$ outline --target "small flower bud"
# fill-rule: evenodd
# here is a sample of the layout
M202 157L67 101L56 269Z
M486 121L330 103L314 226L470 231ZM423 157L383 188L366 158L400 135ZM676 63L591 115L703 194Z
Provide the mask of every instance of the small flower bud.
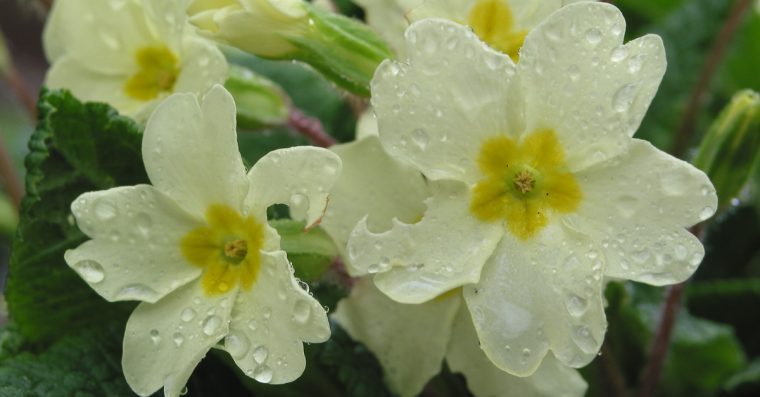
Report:
M233 95L237 108L237 118L239 126L249 129L257 129L284 124L288 118L289 100L286 94L278 85L266 78L240 66L231 66L228 79L225 83L225 88Z
M706 172L712 181L718 194L720 207L726 204L733 198L737 196L744 185L757 167L760 156L760 94L750 90L745 90L735 94L731 101L723 110L708 131L701 144L694 160L694 165Z

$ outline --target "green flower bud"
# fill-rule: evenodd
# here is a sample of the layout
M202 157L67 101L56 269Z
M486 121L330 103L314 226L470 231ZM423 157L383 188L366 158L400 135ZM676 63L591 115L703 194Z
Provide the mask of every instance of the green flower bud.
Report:
M385 42L372 30L364 24L356 20L307 4L307 9L309 17L309 31L303 35L289 37L289 41L299 50L292 57L309 64L340 86L358 95L369 96L369 83L373 76L375 70L384 59L393 58L393 54Z
M760 94L750 90L745 90L735 94L731 101L723 110L708 131L699 148L697 155L693 161L694 165L706 172L715 186L719 199L719 206L727 204L733 198L737 196L756 168L760 159Z
M259 129L284 124L287 120L289 109L289 100L286 94L278 85L264 77L254 73L250 70L240 66L230 66L229 75L224 87L233 95L237 108L238 126L249 129Z
M390 49L373 31L360 21L337 14L301 0L199 0L192 0L188 9L190 20L206 36L258 56L274 59L294 59L308 63L338 85L354 93L369 96L369 84L375 70L382 60L393 57Z

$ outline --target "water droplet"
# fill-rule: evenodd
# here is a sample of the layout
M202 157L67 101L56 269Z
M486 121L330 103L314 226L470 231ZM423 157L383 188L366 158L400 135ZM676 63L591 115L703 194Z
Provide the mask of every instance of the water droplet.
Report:
M641 69L643 65L646 55L642 54L637 54L637 55L630 57L628 63L628 69L629 73L633 74L639 72Z
M579 317L583 315L587 311L588 307L588 302L583 298L575 294L571 294L566 301L566 308L571 315L575 317Z
M117 213L116 207L105 198L100 198L95 202L94 207L94 211L95 215L99 220L103 221L107 221L111 220L116 217Z
M573 331L571 335L572 339L581 350L589 354L597 352L599 347L598 343L591 333L588 327L584 326L576 326Z
M679 260L683 260L687 258L688 252L687 248L684 246L679 244L674 247L674 249L675 257Z
M267 348L266 347L262 345L255 348L253 352L253 356L254 360L257 364L261 364L265 362L267 360L269 352Z
M642 250L638 250L631 253L632 258L637 262L641 264L645 263L650 257L651 255L650 251L646 249L640 249Z
M617 90L613 96L612 101L612 106L615 111L620 112L624 112L628 110L632 106L637 92L636 87L637 89L637 84L626 84Z
M308 200L308 199L305 195L298 193L294 194L290 197L290 206L295 208L299 208L306 204Z
M418 146L420 150L425 150L429 143L429 137L425 129L419 128L412 131L411 136L412 141Z
M154 329L150 331L150 337L153 344L158 344L160 341L160 334L158 330Z
M572 254L567 257L564 262L564 266L567 267L574 267L582 265L579 259L576 255Z
M220 328L221 322L222 324L221 318L215 315L211 315L205 319L202 326L202 330L204 334L209 336L213 335L218 332Z
M613 62L620 62L624 60L627 56L628 54L628 48L623 45L616 47L612 52L610 56L610 60Z
M266 365L260 365L254 370L253 375L254 379L262 383L268 383L272 380L273 374L272 370Z
M602 33L599 29L595 28L590 28L586 33L586 39L589 43L593 45L597 45L601 41L602 37Z
M523 358L524 357L528 358L531 354L531 350L527 348L524 348L522 351Z
M136 215L134 221L138 230L144 237L148 237L150 233L150 230L152 226L152 221L150 217L145 213L140 213Z
M84 260L77 262L74 266L75 271L87 282L92 284L96 284L101 282L105 279L105 274L103 268L99 263L92 260Z
M263 310L262 315L265 320L266 320L270 319L272 312L271 308L269 307L264 307Z
M307 322L311 314L311 303L304 299L301 299L296 302L293 309L293 320L298 323L303 324Z
M100 31L100 37L104 44L113 50L118 50L121 46L119 41L113 36L111 34L104 31Z
M188 394L189 390L187 386L185 386L180 392L180 396L184 396L184 395Z
M703 221L709 218L713 215L715 211L712 207L706 206L701 211L699 215L701 221Z
M178 332L177 332L173 334L173 341L176 347L180 347L184 342L184 336L182 333Z
M182 321L187 322L191 321L196 315L196 311L191 308L185 308L181 313L180 317Z
M580 70L578 66L574 64L570 65L567 69L567 73L568 75L572 81L576 81L579 79L580 75Z
M236 331L232 331L226 336L225 341L225 349L229 352L232 357L236 359L240 359L245 356L248 351L250 347L250 342L248 338L243 334Z
M158 298L158 293L154 290L146 285L142 284L132 284L125 286L118 291L116 295L116 300L129 300L154 301Z

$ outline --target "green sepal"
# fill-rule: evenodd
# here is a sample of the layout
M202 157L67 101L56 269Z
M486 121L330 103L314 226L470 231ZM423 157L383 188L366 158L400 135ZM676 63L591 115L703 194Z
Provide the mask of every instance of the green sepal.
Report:
M760 94L750 90L744 90L736 94L713 123L704 138L694 159L693 164L707 173L714 185L719 199L719 206L725 206L733 198L737 196L755 170L760 159Z
M289 111L289 99L284 91L277 84L247 68L237 65L230 65L229 76L225 83L225 87L232 95L235 100L237 111L237 118L238 126L245 129L256 130L281 125L286 123Z
M306 7L309 19L309 31L302 35L288 37L288 40L298 49L291 57L309 64L338 85L357 95L364 96L370 96L369 85L376 69L383 60L393 58L393 53L385 42L369 27L357 20L325 10L307 3Z
M306 282L313 282L319 279L329 268L337 254L337 250L332 240L325 231L317 227L306 230L304 222L287 219L279 219L268 222L278 231L281 238L281 248L288 253L288 259L292 262L297 277Z

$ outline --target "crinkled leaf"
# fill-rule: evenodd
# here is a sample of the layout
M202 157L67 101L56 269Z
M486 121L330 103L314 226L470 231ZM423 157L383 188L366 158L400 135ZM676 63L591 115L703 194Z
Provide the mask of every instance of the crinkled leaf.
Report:
M62 397L128 396L133 395L122 376L120 363L121 339L122 327L118 324L88 329L62 337L47 349L41 352L20 351L19 346L8 346L18 342L21 337L13 328L0 329L0 336L3 340L0 356L0 395L8 397L31 397L35 396Z
M39 123L29 142L30 152L26 159L26 196L22 204L19 226L13 243L6 294L10 312L20 331L30 342L51 341L67 333L105 322L113 318L125 319L131 304L111 305L97 295L63 260L63 254L66 249L75 247L86 239L74 223L70 211L70 203L83 192L106 189L118 185L131 185L147 181L141 158L141 131L131 119L119 116L113 108L101 103L81 103L68 92L43 90L39 104Z

